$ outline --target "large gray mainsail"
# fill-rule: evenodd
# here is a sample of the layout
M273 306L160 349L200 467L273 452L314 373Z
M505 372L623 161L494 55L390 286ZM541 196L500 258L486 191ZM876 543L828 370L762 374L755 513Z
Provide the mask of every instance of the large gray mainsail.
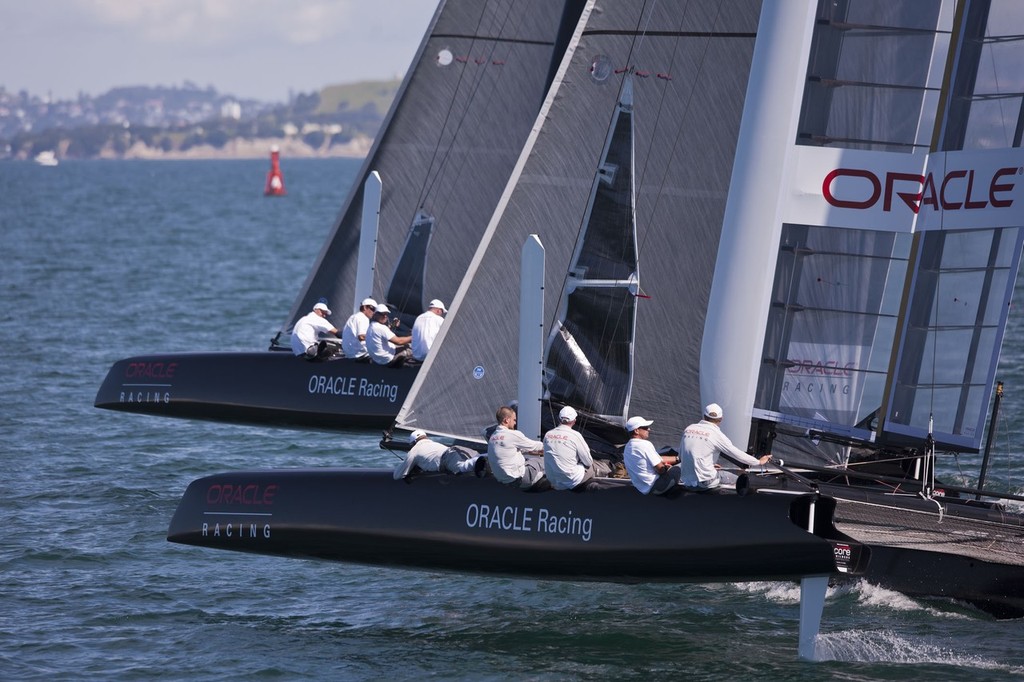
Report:
M608 160L604 157L617 122L623 121L621 99L628 80L633 82L630 114L633 191L618 193L635 204L617 215L635 216L636 262L644 277L623 307L635 308L635 333L631 329L633 371L620 373L629 402L615 409L656 419L657 428L651 439L660 445L677 443L680 432L701 410L697 377L700 341L758 23L760 1L721 3L718 0L692 0L684 3L588 3L537 124L459 292L452 314L442 331L443 344L429 358L398 418L399 427L424 428L437 433L476 438L492 419L495 408L517 395L518 258L523 242L530 233L538 234L547 252L545 316L549 330L564 322L567 275L580 239L589 229L595 176ZM552 398L597 403L582 381L573 386L548 383ZM605 340L622 342L627 336L621 328L607 329ZM633 326L634 312L601 319ZM560 383L571 383L571 372L559 373Z
M451 299L531 128L546 91L553 64L560 60L559 34L564 12L573 26L582 0L442 0L433 18L406 77L330 235L286 319L285 331L321 297L344 316L356 295L386 299L400 311L414 317L429 298ZM384 180L373 291L353 292L356 274L363 182L373 170ZM407 243L419 249L405 258L424 274L396 272ZM429 240L412 234L430 224Z

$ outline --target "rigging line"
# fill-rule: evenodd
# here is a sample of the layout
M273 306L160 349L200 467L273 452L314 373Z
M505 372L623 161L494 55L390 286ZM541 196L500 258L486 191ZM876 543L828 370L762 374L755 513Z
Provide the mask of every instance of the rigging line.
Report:
M708 51L711 47L712 36L716 34L724 3L718 3L715 13L715 18L712 24L712 31L703 45L696 67L693 71L693 78L689 91L683 104L683 110L679 118L680 125L676 128L676 135L672 142L670 160L675 159L683 133L684 127L680 124L686 120L689 114L696 88L697 81L703 73L703 69L708 58ZM660 180L654 198L654 202L647 216L648 221L653 220L668 181L669 170L673 164L669 163L666 167L665 173ZM636 190L639 195L652 153L649 146L648 151ZM658 105L658 109L654 117L653 129L657 130L657 125L662 117L662 109L666 98L664 95ZM647 227L644 231L644 238L637 248L637 260L647 244L647 239L651 231ZM673 55L669 63L670 73L674 67L679 48L678 38L673 48ZM680 17L680 31L686 16L685 8ZM636 229L639 233L639 224Z
M438 162L439 151L455 107L456 99L469 68L470 59L462 67L444 122L441 127L431 160L428 165L417 201L418 210L423 210L426 200L441 179L452 156L457 140L461 139L463 128L473 102L481 100L486 93L481 94L480 89L486 76L485 72L480 73L461 112L450 138L450 143ZM489 34L498 38L489 37L485 40L493 41L485 61L490 64L499 43L515 42L499 39L509 24L509 19L516 4L514 0L507 5L507 10L496 29L489 30ZM461 165L456 169L454 181L450 185L448 199L436 202L432 214L439 212L443 214L451 200L451 195L458 186L462 171L468 162L468 158L464 156ZM473 46L483 33L484 16L488 14L486 3L482 11L469 48L469 54L472 54ZM397 304L404 310L411 292L406 289L403 299ZM512 36L517 34L525 13L519 12L520 22L512 28ZM477 117L477 127L486 125L485 117ZM500 73L498 78L493 79L495 89L500 78ZM482 101L489 102L491 98L487 97Z
M462 66L443 122L439 129L435 145L417 201L417 205L421 208L428 190L428 185L433 186L431 178L435 175L434 166L437 159L445 131L447 130L449 121L452 117L458 93L460 92L463 80L467 77L470 62L467 60ZM489 6L486 2L481 5L480 14L470 42L470 54L482 30L482 26ZM465 116L465 110L468 106L463 109L463 116Z
M992 72L992 77L995 84L996 94L1002 94L1002 89L999 82L999 73L996 67L994 50L989 49L988 55ZM1000 126L1004 137L1004 146L1008 147L1012 147L1012 138L1009 142L1005 139L1007 135L1005 123L1006 119L1004 108L1004 104L1005 100L999 98L1000 120L1005 124ZM986 21L985 33L990 35L990 24ZM982 38L982 42L993 36L987 35ZM972 97L977 93L972 93Z
M480 70L476 81L472 86L466 105L462 109L450 138L450 142L438 162L436 171L431 172L437 160L444 136L453 113L457 97L463 82L467 77L472 59L467 61L462 67L446 117L439 133L432 158L417 203L421 208L437 183L454 150L456 141L460 138L460 132L467 119L471 102L477 100L481 86L486 79L486 70ZM481 37L485 16L489 16L487 2L482 7L479 20L470 45L470 54L478 41L485 40ZM514 1L509 3L496 31L490 31L491 35L501 36L507 27L514 8L518 4ZM487 38L490 44L486 63L490 63L499 43L491 38ZM518 24L513 28L518 29L522 24ZM519 13L521 22L523 13ZM484 125L481 121L478 125Z
M611 110L606 127L606 143L612 133L612 127L619 114L619 104L621 100L622 90L627 79L632 76L628 67L621 75L619 86L616 93L615 103ZM555 305L552 309L552 313L548 323L548 330L554 330L559 320L559 311L565 298L568 283L571 273L567 270L562 282ZM648 4L645 0L639 11L636 23L636 29L632 34L629 50L625 64L631 64L633 55L636 51L637 37ZM589 212L582 211L577 225L576 242L577 246L586 227L584 222L587 218ZM606 150L603 144L593 167L597 169L602 162ZM636 187L636 178L634 174L632 192L635 199ZM592 201L594 191L593 183L587 201ZM634 105L631 106L631 111L635 106L635 92L634 94ZM636 226L634 221L633 229L635 234ZM594 179L596 179L597 170L595 170ZM632 210L635 216L635 204ZM648 16L648 26L650 21ZM617 320L621 320L621 315Z
M455 200L462 175L470 164L470 154L464 154L447 191L437 190L438 198L433 202L438 212L444 213L451 202ZM456 140L464 138L468 133L462 134L462 129L468 115L468 110L459 122L449 147L430 185L418 201L421 208L425 205L427 196L434 192L434 187L441 182L444 168L448 163L454 153ZM500 38L501 33L506 31L512 7L505 16L500 29L494 34L500 37L495 39L487 59L492 65L499 45L502 45L508 49L507 57L518 44L548 44L535 41L525 41ZM481 93L486 74L481 73L469 101L482 99L489 104L492 100L491 94L499 88L499 84L504 76L505 69L503 67L497 76L491 80L490 93ZM525 12L517 13L518 21L509 31L513 36L518 35L525 18ZM475 127L472 132L488 124L487 116L480 116L475 119Z
M625 64L630 64L637 45L637 40L647 7L647 1L645 0L639 11L636 22L636 28L633 32L629 50ZM608 119L606 129L610 134L613 123L618 115L618 109L624 83L631 75L628 68L622 72L614 106ZM567 271L559 291L557 299L557 305L553 307L551 317L548 324L548 329L554 329L557 322L562 300L565 298L567 285L571 274ZM584 222L588 215L585 210L581 215L577 225L576 242L579 242L585 228ZM602 145L595 167L601 163L605 150ZM637 187L637 180L634 174L632 191L635 198ZM600 33L588 33L585 29L584 34L589 35L597 35ZM647 25L649 26L651 19L648 15ZM634 93L634 111L635 109L635 91ZM636 227L635 222L633 228L635 233ZM588 202L592 199L588 194Z
M606 151L605 147L608 143L608 137L612 132L612 127L619 113L619 107L625 82L631 75L627 72L622 72L619 85L616 91L614 104L607 120L605 141L597 153L597 157L591 167L595 169L591 179L591 186L588 191L587 198L588 206L594 197L596 176L605 157ZM566 295L567 286L572 273L567 267L547 325L549 335L555 328L559 321L559 312ZM585 228L588 213L585 209L580 214L576 230L573 254L570 258L576 255L576 248L579 244ZM553 113L549 112L546 123Z
M673 73L675 64L679 49L680 41L679 35L686 20L686 15L691 3L687 3L680 14L677 36L673 44L672 54L665 72L669 74ZM640 171L635 177L637 195L645 184L644 182L651 159L655 136L652 134L651 143L644 157L644 162ZM652 130L657 132L662 116L662 112L665 106L669 86L666 86L661 95L654 113ZM656 196L655 209L657 206L657 197L660 197L660 191ZM662 181L662 189L664 186L664 175ZM669 169L666 165L666 175ZM718 11L720 12L720 5Z

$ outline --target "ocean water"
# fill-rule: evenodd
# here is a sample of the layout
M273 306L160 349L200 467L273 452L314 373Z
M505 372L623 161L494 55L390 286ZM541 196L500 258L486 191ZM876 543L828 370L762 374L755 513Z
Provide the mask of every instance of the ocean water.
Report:
M919 601L863 583L829 592L815 662L797 661L798 589L792 584L626 585L503 579L289 560L171 545L164 536L178 499L191 479L222 470L258 467L393 465L394 456L377 449L378 432L320 433L192 422L103 411L91 407L96 390L113 360L132 354L165 351L262 349L284 320L358 169L358 160L282 160L289 196L265 199L261 192L268 161L66 162L55 168L0 162L0 324L2 331L0 386L0 679L328 679L459 680L669 679L906 680L1024 678L1024 621L996 621L966 606L944 601ZM999 375L1008 385L990 480L994 486L1019 491L1024 480L1024 434L1018 422L1024 390L1024 332L1014 321ZM977 458L943 462L945 475L971 481Z

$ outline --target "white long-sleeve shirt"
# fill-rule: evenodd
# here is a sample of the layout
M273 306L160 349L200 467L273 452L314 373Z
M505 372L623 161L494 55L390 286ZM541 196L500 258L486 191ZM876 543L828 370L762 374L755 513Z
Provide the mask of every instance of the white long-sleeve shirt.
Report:
M367 352L365 341L358 337L365 336L369 327L370 320L362 311L358 311L350 316L346 322L342 331L342 346L345 356L351 358L356 358L365 356Z
M759 465L759 460L737 448L715 423L704 419L684 429L679 448L683 485L693 487L714 487L718 485L719 476L715 466L721 453L726 453L732 458L744 464L751 465Z
M566 424L561 424L546 433L543 441L544 449L545 475L555 490L569 490L580 484L585 476L585 470L593 466L593 459L588 445L582 435Z
M523 453L543 449L543 443L531 440L518 430L513 430L499 425L489 439L488 444L488 457L491 469L496 479L503 483L507 484L524 477L526 465Z
M319 333L331 331L334 327L329 321L313 311L299 319L294 326L291 339L291 347L294 354L298 356L306 353L307 348L317 345L319 340Z

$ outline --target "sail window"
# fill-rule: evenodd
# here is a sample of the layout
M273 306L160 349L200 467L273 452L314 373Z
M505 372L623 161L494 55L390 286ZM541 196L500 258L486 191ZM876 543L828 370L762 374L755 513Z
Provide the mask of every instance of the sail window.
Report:
M590 67L591 78L598 83L603 83L607 81L613 70L611 59L606 55L599 55L594 57Z
M929 231L922 233L907 316L885 429L890 432L921 438L929 433L929 420L933 418L935 441L950 447L978 449L1019 260L1023 233L1018 227L956 231Z
M942 74L952 26L952 0L819 0L796 144L805 145L911 153L928 151L937 111Z
M756 398L755 408L815 425L821 431L843 433L868 419L882 404L909 255L910 234L786 224L781 237Z
M1024 4L1017 0L974 0L969 5L963 21L964 33L950 98L949 115L943 137L943 150L1020 147L1024 128L1024 71L1020 68L1024 59Z

